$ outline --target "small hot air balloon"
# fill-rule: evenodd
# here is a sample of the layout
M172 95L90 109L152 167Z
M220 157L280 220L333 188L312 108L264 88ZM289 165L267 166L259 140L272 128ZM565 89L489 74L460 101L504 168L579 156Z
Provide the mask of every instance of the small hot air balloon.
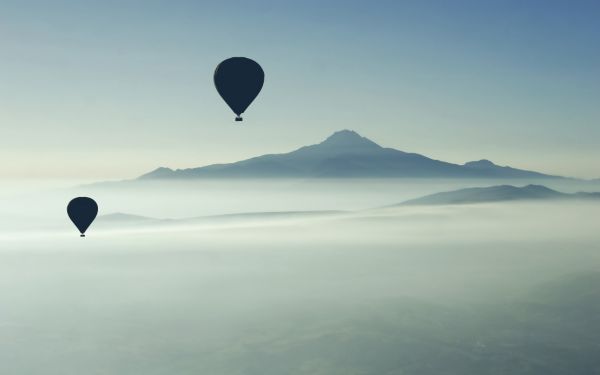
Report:
M94 220L98 212L98 205L92 198L86 197L77 197L70 201L67 207L67 212L69 217L81 233L80 237L85 237L85 232Z
M237 116L235 121L242 121L241 115L248 107L257 96L261 90L264 82L264 72L259 64L249 58L241 57L232 57L221 62L217 67L214 74L214 82L217 90L220 95Z

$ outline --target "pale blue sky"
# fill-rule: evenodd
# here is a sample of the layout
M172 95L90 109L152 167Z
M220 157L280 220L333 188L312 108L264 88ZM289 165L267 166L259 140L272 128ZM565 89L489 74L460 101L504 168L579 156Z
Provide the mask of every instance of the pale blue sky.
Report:
M236 160L265 153L282 152L319 141L338 129L350 128L381 144L457 163L485 157L502 164L579 177L600 177L600 21L600 3L593 1L337 1L238 1L49 1L5 0L0 3L0 127L0 177L129 178L160 166L179 168ZM217 63L230 56L247 56L261 63L267 75L263 91L247 112L241 126L213 88L212 74Z

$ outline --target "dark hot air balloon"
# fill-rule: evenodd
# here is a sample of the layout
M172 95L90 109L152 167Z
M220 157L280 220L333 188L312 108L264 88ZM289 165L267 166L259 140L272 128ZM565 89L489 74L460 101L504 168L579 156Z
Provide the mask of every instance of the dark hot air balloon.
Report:
M217 90L220 95L237 116L235 121L242 121L241 115L248 107L257 96L261 90L264 82L264 72L259 64L252 60L244 57L232 57L221 62L217 67L214 74L214 82Z
M85 232L94 220L98 212L98 205L94 200L88 197L77 197L70 201L67 207L67 212L69 217L81 233L80 237L85 237Z

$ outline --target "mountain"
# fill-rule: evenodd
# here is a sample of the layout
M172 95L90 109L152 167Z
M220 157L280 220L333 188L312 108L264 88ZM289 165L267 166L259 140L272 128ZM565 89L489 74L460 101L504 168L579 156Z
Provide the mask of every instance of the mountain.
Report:
M474 161L461 165L432 159L416 153L409 153L390 148L385 148L351 130L344 130L336 132L319 144L306 146L291 152L282 154L270 154L228 164L217 164L194 168L174 170L162 167L137 178L142 180L159 179L222 178L271 178L290 177L313 178L333 178L350 177L354 178L377 177L418 177L453 178L561 178L536 172L499 166L487 160Z
M509 185L501 185L497 186L478 188L469 188L452 191L437 193L406 201L399 205L432 205L480 203L506 201L529 200L570 199L598 199L600 202L600 193L589 193L581 192L572 194L562 193L551 189L541 185L529 185L522 187L517 187Z

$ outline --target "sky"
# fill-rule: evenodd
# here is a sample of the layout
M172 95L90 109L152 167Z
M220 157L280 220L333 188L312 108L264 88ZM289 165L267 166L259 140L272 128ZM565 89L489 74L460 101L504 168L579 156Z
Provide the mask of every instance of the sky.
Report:
M135 177L160 166L182 168L234 161L267 153L285 152L318 142L337 130L352 129L382 145L456 163L487 158L499 164L582 178L600 178L600 21L599 1L508 0L402 1L254 1L56 0L52 1L4 0L0 4L0 159L0 179L119 179ZM247 56L260 63L266 74L264 89L239 122L214 89L212 76L217 63L231 56Z

